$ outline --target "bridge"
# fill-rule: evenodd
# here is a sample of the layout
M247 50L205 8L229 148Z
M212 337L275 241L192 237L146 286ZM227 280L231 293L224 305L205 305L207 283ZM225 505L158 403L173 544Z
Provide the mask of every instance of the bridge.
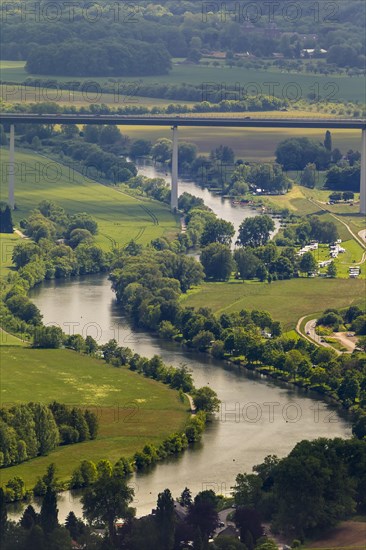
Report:
M10 125L9 185L9 204L13 209L15 204L14 193L15 167L14 152L15 124L79 124L133 126L167 126L172 128L172 170L171 203L172 212L176 210L178 205L178 127L211 127L221 128L225 127L238 128L293 128L316 129L338 129L361 130L362 135L361 154L360 210L361 214L366 214L366 119L328 118L291 118L287 117L275 118L257 118L249 116L235 117L212 117L177 115L140 115L130 115L80 114L45 114L23 113L0 113L0 123Z

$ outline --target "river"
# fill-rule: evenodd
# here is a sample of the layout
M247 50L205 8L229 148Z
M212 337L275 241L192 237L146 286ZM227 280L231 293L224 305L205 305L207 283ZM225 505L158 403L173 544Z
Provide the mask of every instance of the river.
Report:
M249 217L253 217L259 214L260 210L253 208L248 205L241 205L235 204L229 199L213 193L206 188L200 186L188 179L178 178L178 194L180 195L185 192L189 193L204 200L205 205L209 207L220 218L233 223L235 230L235 235L233 239L233 244L237 239L239 227L245 218ZM137 163L139 174L152 178L159 177L165 179L169 184L171 181L171 175L165 170L159 169L159 167L154 165L150 159L145 160L138 160ZM279 219L274 219L275 227L273 235L278 231L280 224Z
M134 505L139 516L149 513L156 503L157 494L168 487L176 497L187 485L195 493L209 487L220 493L228 495L238 472L251 472L253 465L260 463L268 453L284 457L301 439L313 439L317 437L350 437L351 429L348 420L333 404L322 401L319 395L306 393L287 384L278 382L217 361L205 354L187 351L176 344L156 339L146 332L133 330L120 311L106 275L93 275L62 281L45 282L32 290L29 295L42 312L44 323L59 324L66 333L79 333L93 336L101 344L114 337L122 346L128 346L141 355L149 357L159 353L165 362L174 366L187 365L192 371L194 382L197 387L208 385L216 391L222 402L221 409L215 421L209 424L200 443L177 458L167 460L159 464L149 473L134 475L130 482L135 490ZM233 222L236 230L244 218L257 213L248 207L233 206L230 201L214 195L190 182L180 180L180 193L186 191L203 198L206 204L220 217ZM78 516L82 515L79 495L67 491L60 495L58 504L60 520L64 520L71 508ZM140 167L140 173L152 177L163 175L152 166Z
M138 515L149 513L156 503L157 494L168 487L176 497L187 486L195 493L207 487L228 495L238 472L250 472L253 465L261 462L267 454L286 455L299 440L320 437L349 437L351 433L350 426L346 418L340 415L332 404L323 402L317 394L307 394L302 391L232 366L226 366L204 354L184 350L178 345L153 338L149 333L133 330L120 312L106 275L92 275L65 281L49 281L32 290L30 296L44 316L44 322L60 325L66 333L72 331L95 337L101 344L114 336L120 345L128 346L140 354L149 357L160 353L165 363L178 366L184 363L191 369L196 387L208 385L216 391L222 401L221 410L216 420L208 426L200 444L177 458L159 464L148 474L135 475L132 480L136 494L135 503ZM59 501L60 519L64 518L71 508L81 515L79 497L73 498L70 493L64 493Z

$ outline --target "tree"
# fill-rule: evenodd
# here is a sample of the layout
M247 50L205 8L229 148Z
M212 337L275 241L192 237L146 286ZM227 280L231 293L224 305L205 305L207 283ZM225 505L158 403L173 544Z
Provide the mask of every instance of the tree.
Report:
M102 145L110 145L122 140L122 135L118 127L114 125L104 125L100 131L99 138L99 143Z
M69 139L71 139L79 134L79 130L77 125L73 124L64 124L66 125L61 125L61 130L64 135Z
M312 253L309 251L310 252L305 252L301 258L299 266L302 273L312 273L316 271L317 269L317 263Z
M332 278L336 278L337 274L337 267L334 261L333 261L328 265L327 270L327 275Z
M197 153L197 148L195 144L185 142L181 142L178 146L178 158L179 164L183 166L187 163L189 166L196 159Z
M356 375L350 371L346 371L344 378L342 380L337 392L340 399L347 405L352 405L356 399L359 395L360 391L360 385Z
M207 541L208 537L214 532L218 525L218 521L217 504L218 500L215 494L212 490L206 490L197 494L189 510L187 517L187 522L200 530L204 539Z
M158 162L164 163L170 160L172 152L172 141L165 138L161 138L154 144L151 150L151 154L154 160Z
M209 244L215 242L227 245L229 246L234 235L235 231L233 224L229 222L222 219L214 218L210 218L206 221L201 237L200 242L201 246L205 247Z
M65 525L66 529L68 530L72 539L77 540L85 531L85 526L83 522L77 518L73 511L70 511L67 517L66 516Z
M354 199L354 193L351 191L345 191L342 193L342 197L344 201L349 201Z
M0 124L0 145L7 145L7 137L4 128L2 124Z
M61 347L63 343L63 339L64 335L60 327L52 326L42 326L37 328L34 332L33 343L33 347L37 348L46 348L57 349Z
M189 488L187 487L185 487L185 488L182 492L179 500L181 505L187 507L191 505L192 503L192 494Z
M205 330L201 330L193 337L192 341L192 345L197 349L201 351L204 351L208 349L215 338L213 333L210 331Z
M165 489L162 493L159 493L157 503L155 518L159 532L160 544L159 548L163 550L172 550L174 543L175 521L175 515L174 502L171 493L169 489Z
M362 351L366 352L366 336L363 336L359 337L356 343L356 346L362 350Z
M73 229L70 234L69 243L72 248L75 248L81 243L91 244L94 240L93 235L86 229Z
M32 140L31 144L33 149L35 149L37 152L40 149L41 145L41 141L37 135L35 135Z
M207 278L218 280L228 280L235 266L230 248L226 245L218 243L211 243L202 250L200 258L202 264Z
M0 203L0 233L8 233L12 234L13 232L13 225L11 211L9 205L8 205L4 203Z
M364 415L359 416L357 420L353 423L352 430L353 435L359 439L363 439L366 440L366 415L362 414Z
M316 165L313 163L308 163L305 167L301 175L300 181L301 185L312 189L315 187L316 181Z
M46 405L38 403L31 403L30 406L33 412L35 423L35 429L39 446L39 453L42 455L46 455L58 445L59 441L59 432L55 420L51 411Z
M237 266L240 277L243 281L246 279L252 279L257 276L258 269L262 266L264 267L261 261L251 248L247 248L245 249L241 248L234 251L234 259Z
M92 336L88 335L85 339L85 352L90 355L92 355L97 352L98 348L98 344L97 342Z
M8 526L7 512L5 496L3 489L4 488L0 488L0 542L3 542L5 538Z
M325 134L324 142L323 143L326 150L330 152L332 151L332 140L331 133L328 129Z
M22 516L20 520L20 523L21 527L27 530L31 530L35 525L39 524L40 519L38 514L35 510L32 505L28 505L26 509L24 511Z
M124 479L107 469L101 472L98 478L90 488L87 488L82 498L83 512L84 516L90 521L97 520L107 525L111 544L115 542L115 527L114 523L117 518L131 517L132 511L128 506L133 498L134 490L128 487Z
M139 139L135 141L131 144L130 151L130 157L135 158L149 155L151 151L152 145L150 141L145 139Z
M195 391L193 397L195 406L198 411L201 410L207 412L212 413L219 410L220 402L215 391L210 388L206 386Z
M273 220L267 215L262 215L244 219L239 228L239 232L238 243L244 246L258 247L267 244L270 236L270 232L275 228Z
M56 492L48 485L47 490L42 503L40 514L40 523L42 528L45 533L50 533L58 527L58 520L57 497Z
M308 163L315 163L318 170L328 168L330 162L331 154L322 144L318 143L311 139L307 138L289 138L279 144L276 150L276 162L280 164L286 170L303 170Z
M98 431L98 427L99 425L97 415L93 412L87 409L84 414L85 420L87 425L90 438L91 439L95 439L97 435Z
M264 535L264 532L259 513L253 508L239 506L235 511L235 522L236 526L240 528L240 538L242 542L245 542L245 538L248 532L249 532L252 537L254 545L258 539Z

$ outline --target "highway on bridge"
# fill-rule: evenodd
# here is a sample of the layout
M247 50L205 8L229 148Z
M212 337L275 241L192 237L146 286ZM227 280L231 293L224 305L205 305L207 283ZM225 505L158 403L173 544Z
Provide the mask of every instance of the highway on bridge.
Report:
M366 129L366 119L316 118L257 118L249 116L241 117L219 117L155 115L143 116L134 115L74 114L42 114L20 113L0 113L0 122L10 124L92 124L107 125L105 124L138 126L209 127L277 128L310 128L345 129Z

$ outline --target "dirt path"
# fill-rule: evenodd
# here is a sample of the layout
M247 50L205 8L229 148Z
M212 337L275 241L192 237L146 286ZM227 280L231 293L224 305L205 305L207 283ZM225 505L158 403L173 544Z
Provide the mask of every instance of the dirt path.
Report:
M28 237L18 229L14 229L14 233L15 233L21 237L21 238L25 239L29 239L29 237Z
M191 395L187 393L185 393L189 401L190 405L190 409L193 415L196 411L196 408L194 404L194 401Z

